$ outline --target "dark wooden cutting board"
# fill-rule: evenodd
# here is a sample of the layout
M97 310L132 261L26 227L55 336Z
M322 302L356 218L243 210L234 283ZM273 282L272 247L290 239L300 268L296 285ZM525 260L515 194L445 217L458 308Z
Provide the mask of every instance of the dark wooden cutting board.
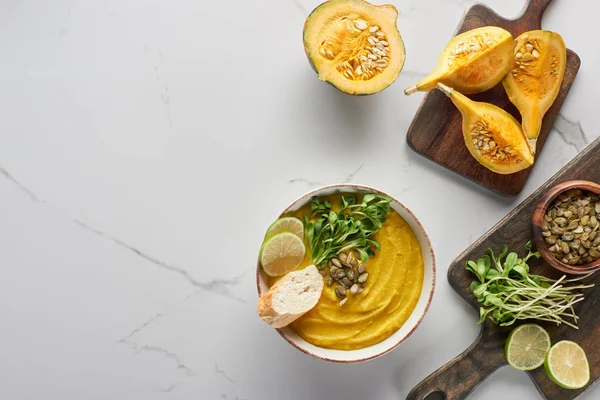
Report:
M426 94L408 130L407 139L409 146L416 152L456 173L500 194L510 196L518 194L524 187L533 167L510 175L495 174L479 164L470 154L465 146L462 134L462 119L459 112L447 96L437 89ZM552 0L529 0L521 16L514 20L504 19L485 5L475 4L467 10L457 30L456 35L475 28L490 25L498 26L508 30L515 38L525 31L541 29L542 14ZM553 105L545 115L540 135L537 144L537 158L541 155L543 147L564 101L580 67L580 59L573 51L568 50L565 74L559 94ZM520 113L509 100L501 84L490 90L470 97L475 100L494 104L504 109L521 122Z
M456 259L448 269L448 280L453 289L470 304L478 310L479 304L468 288L474 277L463 267L468 260L475 260L486 253L487 247L497 251L503 244L507 244L510 250L524 256L524 244L531 239L533 209L541 196L554 185L570 180L585 180L600 183L600 139L598 139L579 155ZM445 394L447 400L463 399L480 383L499 367L507 364L504 354L504 345L509 332L513 327L499 327L488 320L482 326L481 333L473 344L463 353L418 384L408 395L407 400L438 399L431 393L440 392ZM579 331L565 325L542 324L548 331L553 343L566 339L579 343L586 352L591 368L591 382L595 382L600 376L600 313L598 309L600 302L600 271L585 281L597 285L584 293L586 298L575 307L580 318ZM542 367L528 373L542 396L549 400L569 400L574 399L590 386L580 390L568 390L562 389L551 381ZM540 259L530 264L532 273L558 278L562 275ZM473 324L478 318L478 313L473 315Z

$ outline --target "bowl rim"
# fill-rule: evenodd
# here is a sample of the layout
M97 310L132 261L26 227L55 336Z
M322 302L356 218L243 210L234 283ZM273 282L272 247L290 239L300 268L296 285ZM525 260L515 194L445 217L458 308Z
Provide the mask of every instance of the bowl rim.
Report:
M335 363L346 364L365 362L382 356L389 353L395 349L414 333L414 332L421 324L431 305L436 285L436 262L435 255L431 241L427 232L419 220L413 212L400 201L388 193L374 187L352 183L337 183L319 187L309 191L298 197L292 202L281 212L277 218L281 218L285 213L302 199L306 197L311 197L316 193L324 190L338 188L353 188L358 190L371 191L387 196L400 205L414 220L421 230L427 243L431 257L432 284L428 298L422 313L412 329L396 343L380 352L366 357L348 360L335 359L317 355L299 346L284 333L282 329L275 329L284 340L303 353L322 360ZM260 286L261 280L261 276L260 253L257 259L256 278L256 284L259 297L263 294ZM373 347L377 344L365 348Z
M556 269L565 273L583 275L600 270L600 258L589 263L576 266L572 266L564 263L556 258L548 249L542 238L541 223L548 208L560 194L572 189L580 189L593 192L600 195L600 184L585 180L570 180L557 184L551 188L542 195L536 204L532 216L532 239L537 249L547 263Z

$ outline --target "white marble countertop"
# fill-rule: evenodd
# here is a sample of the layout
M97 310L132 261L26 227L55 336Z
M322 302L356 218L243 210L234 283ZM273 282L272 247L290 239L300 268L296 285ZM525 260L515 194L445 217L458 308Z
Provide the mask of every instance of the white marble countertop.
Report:
M321 0L139 1L5 1L0 8L0 261L0 398L10 400L49 399L191 399L246 400L305 399L402 399L422 379L466 348L477 337L476 314L450 289L444 274L455 257L600 134L597 122L600 99L600 54L590 28L597 25L599 2L555 0L546 12L544 27L560 32L582 59L582 67L554 129L523 193L515 199L499 197L414 154L406 145L405 134L423 95L403 96L403 89L430 70L470 1L414 0L392 1L400 11L399 25L408 53L405 69L395 84L376 96L350 97L317 80L304 56L301 37L304 18ZM366 184L388 191L412 209L427 229L437 254L439 277L433 303L422 325L404 344L387 356L361 365L335 365L310 358L290 346L256 316L255 259L266 227L290 201L317 185L342 181ZM471 395L470 399L539 398L527 375L503 367ZM517 16L525 1L485 1L504 16ZM581 398L598 398L597 386Z

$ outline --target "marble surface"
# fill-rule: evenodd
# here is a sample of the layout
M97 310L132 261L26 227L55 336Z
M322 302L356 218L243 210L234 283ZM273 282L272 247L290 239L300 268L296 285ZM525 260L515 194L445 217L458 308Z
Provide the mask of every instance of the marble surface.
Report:
M476 313L452 292L444 276L448 265L462 251L600 134L596 121L600 99L600 55L589 29L597 24L600 3L581 0L555 0L548 9L543 26L560 32L582 59L582 67L549 140L522 195L503 199L417 156L407 148L404 136L423 95L403 96L403 89L430 70L470 1L414 0L392 1L400 11L399 25L408 53L405 69L395 84L375 97L349 97L318 81L305 59L300 39L304 18L321 0L140 1L24 0L1 3L0 21L0 321L0 398L9 400L50 399L212 399L223 400L318 399L400 399L430 373L466 348L477 337ZM344 366L314 360L291 347L256 316L255 260L265 228L290 201L318 185L343 181L374 185L396 196L416 213L429 233L437 255L439 278L431 309L417 332L391 354L365 364ZM470 399L539 398L527 375L503 367L471 395ZM517 16L525 1L484 1L504 16ZM600 388L593 388L582 399L599 398Z

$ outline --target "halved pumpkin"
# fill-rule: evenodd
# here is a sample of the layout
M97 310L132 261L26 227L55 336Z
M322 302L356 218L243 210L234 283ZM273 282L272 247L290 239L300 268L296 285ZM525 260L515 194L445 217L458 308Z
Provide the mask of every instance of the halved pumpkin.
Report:
M452 38L440 55L437 65L433 72L414 85L405 90L405 94L409 95L418 91L428 91L436 88L438 82L447 85L464 94L480 93L497 85L511 68L512 62L513 36L507 31L497 26L486 26L465 32Z
M535 153L537 138L539 134L544 116L555 100L558 95L565 72L567 56L565 43L558 33L540 30L524 32L516 40L516 45L514 49L514 64L511 72L503 79L503 84L511 102L515 105L522 115L522 125L523 131L527 138L532 153Z
M305 51L311 64L321 80L328 82L344 93L362 95L377 93L386 88L396 80L404 64L405 58L405 48L396 24L398 15L396 8L391 5L375 6L363 0L330 0L320 5L310 14L305 23L303 37Z
M463 119L462 131L466 146L473 157L483 166L499 174L511 174L530 167L534 162L534 157L530 152L525 138L519 124L509 113L494 105L487 103L474 101L442 83L438 83L438 88L447 95L461 112Z

